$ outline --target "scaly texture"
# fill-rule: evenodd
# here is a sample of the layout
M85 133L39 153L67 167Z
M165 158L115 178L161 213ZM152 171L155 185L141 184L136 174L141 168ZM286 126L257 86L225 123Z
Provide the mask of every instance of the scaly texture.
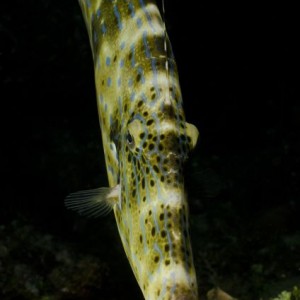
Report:
M197 299L197 285L188 230L188 207L184 190L183 165L189 150L194 147L198 136L198 131L194 126L185 122L180 89L176 66L169 41L165 33L164 26L158 9L154 1L138 0L81 0L80 3L88 31L94 60L96 90L100 122L109 183L111 187L120 186L118 200L113 207L121 239L127 256L144 296L147 300L168 299Z

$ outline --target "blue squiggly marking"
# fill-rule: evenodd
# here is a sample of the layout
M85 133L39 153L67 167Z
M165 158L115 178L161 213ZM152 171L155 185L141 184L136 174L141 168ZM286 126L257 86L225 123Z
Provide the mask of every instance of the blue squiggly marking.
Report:
M139 1L143 11L145 13L147 21L148 21L149 25L154 33L156 32L156 31L153 25L151 15L149 13L143 0L141 0Z
M147 31L144 31L143 34L143 42L145 50L146 57L150 59L151 57L151 55L147 40Z
M99 19L101 15L101 11L99 7L96 12L96 15Z
M132 2L129 2L128 5L130 12L131 18L134 18L135 14L134 4L133 6Z
M140 65L137 70L138 74L142 75L141 76L141 83L144 84L145 82L144 71L142 67Z
M140 18L138 18L136 22L138 28L140 29L141 28L143 24L142 23L142 19Z
M131 55L132 53L131 62L131 66L134 67L135 65L135 46L133 43L131 46Z
M135 92L132 92L130 96L130 100L133 101L134 101L136 93L135 95Z
M118 11L117 5L114 5L114 13L116 17L119 30L121 31L123 28L123 26L119 10Z
M105 24L103 23L101 26L101 30L103 34L103 35L107 33L107 29Z

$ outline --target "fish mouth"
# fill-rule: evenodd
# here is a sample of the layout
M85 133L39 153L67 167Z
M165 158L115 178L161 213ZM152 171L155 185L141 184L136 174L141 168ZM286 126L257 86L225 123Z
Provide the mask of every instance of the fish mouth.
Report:
M188 273L183 266L179 264L175 267L172 267L172 270L169 272L165 271L159 276L157 273L155 279L149 287L147 293L144 294L146 299L160 299L183 300L194 300L198 299L198 294L196 281L195 274Z
M131 260L137 278L146 300L147 299L168 299L177 300L181 299L192 300L197 299L197 290L196 277L193 263L192 252L188 230L188 209L185 194L183 188L177 189L170 187L160 191L162 195L154 197L148 202L139 207L140 211L137 217L139 226L133 228L136 239L131 245L138 245L140 248L131 248Z

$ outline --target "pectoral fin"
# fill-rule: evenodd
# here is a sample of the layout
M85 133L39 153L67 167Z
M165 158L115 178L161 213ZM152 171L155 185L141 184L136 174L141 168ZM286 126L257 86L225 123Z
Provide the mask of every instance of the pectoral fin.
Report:
M118 203L119 199L119 190L121 186L117 185L112 188L107 187L103 187L95 189L79 191L71 194L66 197L65 202L66 207L77 212L81 215L84 215L90 217L95 217L102 216L108 214L112 210L114 205Z
M186 132L190 142L190 148L191 150L195 148L196 145L198 140L199 132L196 126L192 124L186 122Z

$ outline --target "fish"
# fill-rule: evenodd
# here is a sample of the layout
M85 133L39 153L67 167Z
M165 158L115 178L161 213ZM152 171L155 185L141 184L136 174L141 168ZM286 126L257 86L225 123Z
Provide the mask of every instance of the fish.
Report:
M189 213L187 195L184 184L183 167L190 153L196 146L199 133L195 125L186 122L176 62L166 28L157 4L152 0L79 0L80 5L88 33L93 57L98 111L109 186L70 194L65 201L67 207L84 215L96 217L113 211L123 247L136 279L146 300L191 300L198 299L198 290L189 230Z

